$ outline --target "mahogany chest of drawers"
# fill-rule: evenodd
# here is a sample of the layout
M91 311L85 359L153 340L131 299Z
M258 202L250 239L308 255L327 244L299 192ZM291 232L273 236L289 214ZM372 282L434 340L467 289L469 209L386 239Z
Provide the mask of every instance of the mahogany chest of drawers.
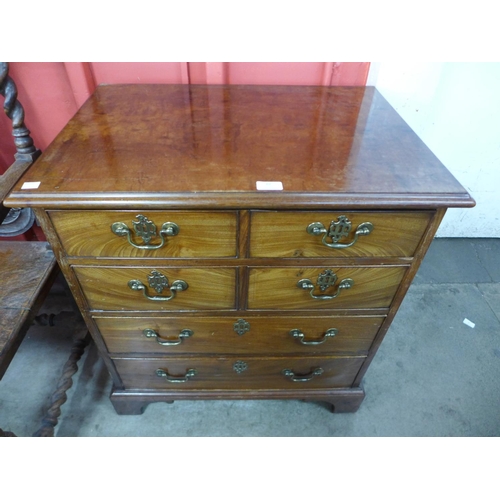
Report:
M150 85L100 86L13 190L6 205L33 207L114 382L111 400L119 413L140 413L148 403L181 399L254 399L289 398L330 401L334 411L356 411L363 399L362 379L396 313L447 208L474 206L474 201L374 88Z

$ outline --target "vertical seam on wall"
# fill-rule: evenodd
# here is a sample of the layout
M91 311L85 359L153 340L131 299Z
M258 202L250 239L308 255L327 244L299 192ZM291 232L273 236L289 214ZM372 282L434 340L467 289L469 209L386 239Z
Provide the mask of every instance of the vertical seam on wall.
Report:
M324 64L322 81L322 85L325 86L331 86L332 77L335 63L331 62L326 62L322 64Z
M90 62L86 62L82 63L82 64L85 69L85 65L88 69L88 71L92 81L91 81L93 88L92 92L96 89L97 85L97 84L95 76L92 65Z
M190 84L190 78L189 63L187 62L180 62L181 68L181 83L184 84Z
M90 63L86 62L77 62L75 63L63 63L65 68L69 83L74 99L76 109L78 110L84 102L80 102L77 96L86 94L91 95L97 87L95 77Z
M332 83L334 80L334 76L336 76L340 71L341 67L341 63L337 62L333 63L332 64L332 68L331 72L330 85L332 85Z

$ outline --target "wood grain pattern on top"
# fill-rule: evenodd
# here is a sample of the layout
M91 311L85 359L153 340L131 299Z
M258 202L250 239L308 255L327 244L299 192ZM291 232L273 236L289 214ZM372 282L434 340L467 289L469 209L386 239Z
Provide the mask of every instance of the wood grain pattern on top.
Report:
M0 379L2 378L30 325L32 319L41 305L57 272L56 261L54 255L45 242L16 242L2 241L0 245L0 274L1 278L0 295Z
M18 184L7 200L8 206L79 207L95 208L99 207L132 208L144 206L197 208L210 207L268 208L275 205L301 207L368 206L409 208L419 206L474 206L474 201L436 157L378 92L371 87L140 85L100 86L72 119ZM263 192L256 190L256 181L282 181L284 191ZM20 190L21 184L27 181L42 182L37 190Z
M0 291L0 309L24 309L29 308L40 291L48 276L52 271L56 263L54 255L47 243L41 242L26 244L22 242L15 242L3 241L0 247L1 282Z

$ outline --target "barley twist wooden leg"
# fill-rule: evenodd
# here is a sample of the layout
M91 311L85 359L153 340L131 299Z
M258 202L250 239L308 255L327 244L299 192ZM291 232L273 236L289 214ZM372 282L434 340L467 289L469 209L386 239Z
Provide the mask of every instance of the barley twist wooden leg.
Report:
M61 406L66 402L67 398L66 393L73 384L72 377L78 370L77 364L90 340L90 335L88 332L84 338L75 340L72 348L70 357L63 368L63 372L60 378L56 389L51 398L51 405L47 411L45 416L42 421L42 426L33 435L33 437L54 437L54 429L58 422L58 419L61 414Z
M4 110L7 115L12 121L14 141L17 151L16 157L20 159L25 155L38 155L39 153L35 147L29 131L26 127L24 121L24 110L17 98L18 93L16 83L9 77L9 64L5 62L0 62L0 94L5 97L4 106Z

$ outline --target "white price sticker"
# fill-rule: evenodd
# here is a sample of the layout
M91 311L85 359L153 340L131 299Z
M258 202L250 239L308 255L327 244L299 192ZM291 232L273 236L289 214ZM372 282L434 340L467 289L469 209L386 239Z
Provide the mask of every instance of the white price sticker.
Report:
M38 189L39 185L40 187L41 182L24 182L22 186L21 185L21 189Z
M280 181L256 181L256 189L259 190L275 191L279 191L283 190L283 183Z

